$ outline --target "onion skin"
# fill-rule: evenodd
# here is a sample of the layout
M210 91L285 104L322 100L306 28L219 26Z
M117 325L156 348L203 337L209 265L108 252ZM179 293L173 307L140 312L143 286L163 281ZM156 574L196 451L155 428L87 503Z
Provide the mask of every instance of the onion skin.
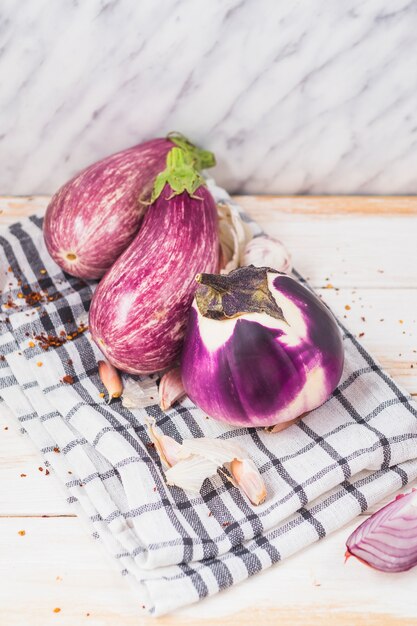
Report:
M50 255L63 270L75 276L85 279L100 279L132 241L140 226L146 206L139 201L151 191L154 179L164 167L167 154L174 145L171 140L159 138L149 141L110 156L86 168L63 186L53 197L47 209L43 227L45 243Z
M386 572L403 572L417 566L417 492L414 490L407 494L403 494L365 520L349 537L346 543L347 550L346 557L354 556L359 560L375 569Z
M196 289L195 275L201 271L214 272L218 266L218 253L219 247L217 213L214 200L205 186L200 186L191 197L187 191L174 195L170 185L166 184L160 196L149 208L139 232L129 247L112 266L95 291L90 308L89 327L93 338L108 360L117 368L130 373L149 373L159 371L172 365L180 353L190 306Z
M246 313L230 319L208 319L202 315L195 300L192 307L181 362L181 369L184 388L191 400L213 418L238 426L260 426L267 427L295 419L325 402L338 384L342 373L344 356L341 334L333 315L316 296L288 275L267 271L269 290L288 322L278 320L265 313ZM246 267L233 271L241 273Z

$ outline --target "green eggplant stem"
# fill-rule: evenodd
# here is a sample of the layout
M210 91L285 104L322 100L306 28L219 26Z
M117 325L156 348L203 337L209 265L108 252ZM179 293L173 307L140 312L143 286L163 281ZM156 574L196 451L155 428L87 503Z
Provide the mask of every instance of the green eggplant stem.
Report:
M190 156L194 163L196 169L199 170L207 169L215 166L216 162L215 155L211 152L197 147L183 135L177 132L170 132L167 136L167 138L178 147L183 149Z
M206 184L204 179L196 168L192 158L186 151L178 147L173 147L168 153L166 161L166 169L156 177L153 188L150 202L153 203L161 194L166 184L170 186L172 193L170 197L186 192L193 198L202 199L195 195L196 190L200 187Z

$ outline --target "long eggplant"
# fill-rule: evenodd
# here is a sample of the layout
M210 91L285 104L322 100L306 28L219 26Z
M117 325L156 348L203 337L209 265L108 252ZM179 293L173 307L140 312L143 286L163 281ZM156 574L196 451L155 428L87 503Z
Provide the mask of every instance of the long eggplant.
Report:
M88 167L65 184L53 197L47 209L44 224L44 237L47 249L58 265L68 273L86 279L100 279L135 237L143 218L149 198L156 176L165 168L167 154L177 144L195 161L196 167L211 167L214 163L213 154L198 149L180 135L173 133L166 138L154 139L110 156Z
M91 303L89 324L92 336L108 360L117 368L132 373L148 373L161 370L171 365L178 356L181 349L190 307L197 284L194 279L197 273L214 271L218 268L219 254L218 220L215 202L201 177L180 148L175 147L168 153L166 170L157 177L152 196L152 203L145 216L141 229L129 247L112 266L97 288Z

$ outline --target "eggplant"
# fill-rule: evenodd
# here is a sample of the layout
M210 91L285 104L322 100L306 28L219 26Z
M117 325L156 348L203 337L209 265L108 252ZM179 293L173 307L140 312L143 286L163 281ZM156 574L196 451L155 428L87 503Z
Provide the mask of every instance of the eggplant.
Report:
M152 194L152 202L146 214L141 228L132 243L113 265L100 283L93 296L89 316L89 327L93 338L109 362L123 371L133 373L149 373L159 371L172 365L180 353L189 311L196 287L195 276L200 272L217 270L219 260L219 243L217 209L213 198L205 185L204 179L200 176L184 151L175 146L168 154L166 170L157 177Z
M88 167L65 184L53 197L47 209L43 226L45 244L50 255L63 270L75 276L85 279L100 279L132 241L141 224L155 179L165 166L167 154L177 144L188 154L197 167L210 167L215 163L212 153L200 150L179 134L172 133L166 138L157 138L112 155Z
M291 422L325 402L339 383L343 370L344 352L341 332L330 310L309 290L291 277L273 269L251 265L234 270L227 275L213 275L203 274L197 277L199 285L191 311L181 361L181 371L184 388L191 400L211 417L238 426L258 426L282 428L278 425Z

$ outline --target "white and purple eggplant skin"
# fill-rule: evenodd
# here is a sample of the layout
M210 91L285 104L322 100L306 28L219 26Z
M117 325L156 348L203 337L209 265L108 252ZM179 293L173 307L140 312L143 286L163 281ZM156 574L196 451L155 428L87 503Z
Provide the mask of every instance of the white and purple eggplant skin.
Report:
M141 229L129 247L114 264L99 284L93 296L89 316L89 327L93 338L107 359L116 367L123 371L133 373L150 373L159 371L172 365L180 353L190 308L197 285L195 281L196 274L201 271L213 272L217 270L219 249L217 211L213 197L205 186L200 186L191 197L187 191L173 196L173 189L166 184L161 195L149 208L145 216Z
M237 426L254 427L268 427L290 421L319 406L326 401L336 387L342 375L344 356L341 333L332 314L316 296L290 276L261 267L266 271L268 288L284 319L278 319L263 312L249 312L227 319L210 319L202 315L195 299L192 307L181 359L181 369L184 388L190 399L211 417ZM241 268L222 278L227 279L237 272L258 268ZM229 290L233 297L233 286Z
M47 209L43 227L45 243L50 255L63 270L75 276L85 279L100 279L131 242L139 229L146 207L139 199L150 194L155 178L164 168L167 155L174 144L168 139L157 138L110 156L88 167L63 186L53 197Z

